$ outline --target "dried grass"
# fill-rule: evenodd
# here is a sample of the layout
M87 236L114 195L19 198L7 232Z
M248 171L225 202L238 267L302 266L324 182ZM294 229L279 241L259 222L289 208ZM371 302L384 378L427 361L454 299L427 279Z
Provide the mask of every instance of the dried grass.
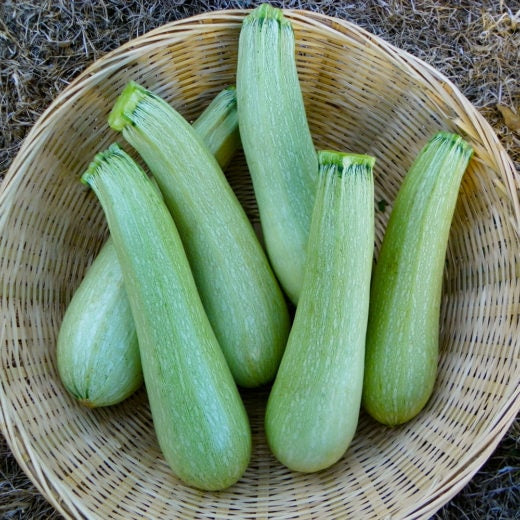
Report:
M104 0L86 1L45 0L41 2L3 0L0 7L0 179L9 166L28 130L47 106L79 72L96 59L126 41L166 22L213 9L254 7L258 2L225 0L209 1ZM317 0L313 2L295 1L271 2L278 6L308 9L350 20L429 63L449 77L489 121L520 171L520 134L502 113L520 114L520 2L513 0L494 1L460 0L449 2L434 0L366 0L335 2L331 0ZM520 519L520 418L517 419L493 455L471 482L434 517L439 520L460 519ZM0 519L54 519L59 518L20 470L2 437L0 441Z

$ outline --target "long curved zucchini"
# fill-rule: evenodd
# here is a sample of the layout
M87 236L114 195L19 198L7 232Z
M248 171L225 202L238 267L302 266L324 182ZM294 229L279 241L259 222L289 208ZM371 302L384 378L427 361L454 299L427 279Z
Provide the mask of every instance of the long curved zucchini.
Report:
M237 383L245 387L256 387L273 379L285 347L289 326L288 309L281 290L249 220L216 161L200 138L182 116L158 96L131 82L125 87L109 117L111 127L122 132L123 137L139 152L155 178L178 228L207 314Z
M300 299L286 349L267 404L265 426L268 443L275 456L291 470L306 472L314 472L332 465L343 455L355 433L360 409L363 380L365 340L374 244L374 185L372 171L374 159L368 156L323 151L318 153L320 167L315 206L310 233L306 269Z
M103 208L122 270L125 286L136 327L145 383L155 429L162 452L175 474L188 485L207 490L223 489L238 481L248 464L251 448L251 439L248 419L237 388L201 302L183 246L171 215L149 178L118 145L113 145L105 152L97 155L81 179L95 191Z
M462 177L472 153L472 148L457 135L440 131L425 145L408 172L399 191L386 229L373 276L367 337L365 377L363 395L363 405L370 415L380 422L392 426L407 422L420 412L432 393L436 377L438 360L439 325L443 272L450 227Z
M312 216L318 171L318 162L307 120L296 67L294 34L290 21L284 17L282 11L267 4L262 4L243 20L239 41L236 87L240 134L258 205L261 223L267 251L275 272L289 298L297 304L303 280L307 244Z
M63 318L57 341L57 361L60 378L71 394L83 404L90 407L108 406L121 402L142 385L142 372L135 326L124 287L123 276L111 238L109 238L91 265L69 304ZM193 124L193 128L201 137L222 166L226 166L240 144L234 87L228 87L218 94Z

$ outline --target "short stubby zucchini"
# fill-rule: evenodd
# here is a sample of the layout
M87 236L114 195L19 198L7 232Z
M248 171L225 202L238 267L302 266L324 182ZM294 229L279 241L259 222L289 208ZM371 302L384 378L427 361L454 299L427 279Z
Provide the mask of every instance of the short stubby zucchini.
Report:
M248 464L251 451L251 437L248 418L236 385L205 312L180 238L172 218L164 202L149 178L129 156L114 144L106 151L97 155L81 179L95 191L103 209L123 274L124 282L136 328L145 384L155 429L161 450L174 473L186 484L205 490L225 489L240 479Z
M91 408L116 404L124 400L140 387L143 379L137 337L129 303L125 292L122 273L112 241L109 239L102 248L76 291L68 306L59 331L57 346L57 356L58 370L61 380L69 392L81 403Z
M374 242L374 184L372 171L375 160L370 156L323 151L318 153L320 167L315 206L311 225L305 275L300 298L286 349L267 404L265 426L268 443L275 456L291 470L313 473L334 464L346 451L356 431L360 409L363 380L365 343Z
M462 177L472 154L472 148L460 136L446 132L438 132L423 148L407 173L397 196L389 219L373 274L367 335L365 376L363 395L363 405L367 412L379 422L392 426L408 422L421 411L431 396L436 378L438 361L440 316L443 274L449 233Z

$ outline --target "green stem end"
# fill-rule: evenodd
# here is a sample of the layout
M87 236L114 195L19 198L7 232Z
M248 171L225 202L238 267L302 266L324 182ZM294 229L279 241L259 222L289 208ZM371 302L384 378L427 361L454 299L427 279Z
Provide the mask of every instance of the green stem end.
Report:
M105 150L96 154L86 170L81 177L81 182L87 186L91 186L92 181L100 167L105 163L110 161L112 157L117 156L124 157L126 154L117 143L113 143Z
M116 101L113 108L108 117L108 123L111 128L117 131L122 131L125 126L129 124L133 124L133 120L132 115L140 102L150 94L145 88L133 81L130 81L125 87Z
M373 169L375 162L375 158L371 156L362 154L346 153L329 150L320 150L318 153L318 159L320 170L324 168L328 169L332 166L339 177L348 172L353 173L356 171L370 171Z

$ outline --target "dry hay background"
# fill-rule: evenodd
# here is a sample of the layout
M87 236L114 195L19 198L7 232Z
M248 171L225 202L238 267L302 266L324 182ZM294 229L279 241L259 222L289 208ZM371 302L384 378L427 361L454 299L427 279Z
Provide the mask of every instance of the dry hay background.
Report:
M78 1L65 0L27 1L0 0L0 171L0 180L8 168L28 130L42 112L75 76L95 60L128 40L167 22L214 9L255 7L259 2L247 1L120 0ZM431 0L360 0L344 1L318 0L313 2L297 1L271 2L277 6L312 10L350 20L434 66L452 80L492 125L520 173L520 0L499 0L488 2L472 0L447 1ZM518 417L492 456L464 489L435 515L434 519L481 519L520 520L520 417ZM56 519L60 518L20 470L5 441L0 434L0 519Z

